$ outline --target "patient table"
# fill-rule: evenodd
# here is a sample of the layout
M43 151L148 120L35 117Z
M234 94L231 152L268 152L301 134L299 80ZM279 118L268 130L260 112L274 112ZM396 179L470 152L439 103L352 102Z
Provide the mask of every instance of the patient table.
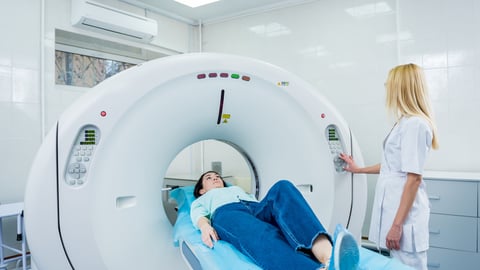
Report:
M170 197L178 203L178 215L174 227L174 245L179 247L183 257L188 265L194 270L200 270L204 269L213 270L222 270L226 269L237 270L262 270L247 257L230 244L221 240L217 241L213 249L208 248L201 240L201 233L193 225L190 218L190 204L195 199L193 195L193 186L187 186L174 189L170 193ZM395 259L386 257L380 254L360 246L360 261L359 270L414 270Z

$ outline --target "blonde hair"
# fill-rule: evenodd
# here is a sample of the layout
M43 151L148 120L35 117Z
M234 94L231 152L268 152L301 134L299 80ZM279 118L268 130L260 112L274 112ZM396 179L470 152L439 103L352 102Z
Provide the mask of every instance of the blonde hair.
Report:
M431 127L433 135L432 142L432 149L438 149L438 143L436 125L435 125L429 99L427 86L422 68L414 64L406 64L404 65L400 65L390 70L385 86L387 90L386 99L386 107L398 121L402 116L420 116L427 120Z

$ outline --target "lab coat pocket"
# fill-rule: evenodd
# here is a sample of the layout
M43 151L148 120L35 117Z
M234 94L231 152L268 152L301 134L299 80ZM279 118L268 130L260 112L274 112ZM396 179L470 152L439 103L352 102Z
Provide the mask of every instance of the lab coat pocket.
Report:
M418 223L413 226L414 245L415 249L416 252L420 252L428 250L429 246L429 227L424 224ZM427 223L428 225L428 220Z
M400 250L408 252L419 252L427 250L429 245L428 239L429 234L428 230L422 229L426 226L417 226L414 224L404 224L403 227L403 232L402 237L400 243Z
M414 247L415 240L414 235L414 228L413 224L407 224L403 225L403 231L400 243L400 249L403 251L410 252L414 252L415 248Z

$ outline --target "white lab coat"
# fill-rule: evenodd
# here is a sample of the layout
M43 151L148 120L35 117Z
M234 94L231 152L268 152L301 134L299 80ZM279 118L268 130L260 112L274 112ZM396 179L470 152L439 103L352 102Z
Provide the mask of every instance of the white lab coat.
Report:
M370 240L376 243L378 247L386 248L386 237L391 227L399 205L408 172L422 175L427 154L431 148L432 138L432 131L428 123L425 119L418 117L403 117L394 127L384 142L384 148L383 155L379 177L377 183L372 212L369 236ZM425 187L425 183L422 181L411 209L403 225L403 233L400 242L400 250L408 252L418 252L427 250L429 246L429 233L428 226L430 211L429 202Z

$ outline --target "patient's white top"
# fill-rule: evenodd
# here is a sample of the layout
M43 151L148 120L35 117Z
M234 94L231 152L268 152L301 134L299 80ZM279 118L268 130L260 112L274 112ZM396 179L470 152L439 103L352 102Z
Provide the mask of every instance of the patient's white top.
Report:
M369 235L369 239L381 247L386 248L386 236L391 227L398 208L403 190L407 177L407 173L422 174L427 155L431 147L432 139L432 131L430 126L426 120L420 117L402 117L384 141L384 149L379 178L378 178L372 211L372 215ZM409 252L418 252L427 250L429 245L429 237L428 225L430 209L425 184L422 180L412 206L403 226L403 233L400 242L401 250Z
M190 215L192 220L193 225L197 228L198 221L201 217L205 217L210 218L213 214L219 207L229 203L238 202L241 200L248 201L258 201L253 195L247 193L241 188L237 186L228 186L230 187L218 188L212 189L207 192L196 199L192 202L191 207Z

